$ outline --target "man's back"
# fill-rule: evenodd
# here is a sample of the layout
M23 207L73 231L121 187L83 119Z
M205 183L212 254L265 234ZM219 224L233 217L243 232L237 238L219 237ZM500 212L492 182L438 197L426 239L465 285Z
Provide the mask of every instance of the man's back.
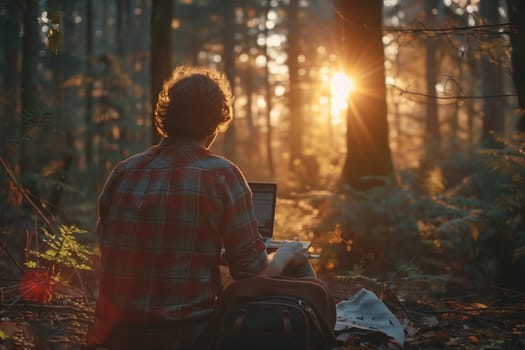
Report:
M224 239L232 252L258 239L257 224L249 204L251 200L245 179L237 168L230 162L213 154L194 141L183 139L176 141L166 141L120 163L110 175L100 199L100 217L98 227L98 235L102 256L99 302L97 306L97 316L115 324L154 324L170 321L205 319L211 312L212 304L220 286L218 262ZM256 254L250 257L251 266L242 266L242 274L255 275L266 265L266 254Z

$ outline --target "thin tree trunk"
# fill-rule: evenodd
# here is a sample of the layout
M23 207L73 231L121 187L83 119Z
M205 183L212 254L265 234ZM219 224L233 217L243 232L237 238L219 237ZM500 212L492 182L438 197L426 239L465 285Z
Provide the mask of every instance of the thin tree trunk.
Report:
M253 110L254 81L254 61L250 59L247 63L245 78L245 95L247 96L246 109L246 116L247 126L249 137L247 148L248 154L250 154L253 159L259 159L261 155L260 151L259 138L259 131L255 121Z
M27 133L29 128L33 126L31 120L39 107L38 92L38 72L39 44L39 28L38 19L39 15L38 0L28 0L25 2L24 17L23 54L22 63L21 98L22 111L21 122L21 132L22 140L20 148L20 173L25 174L31 170L31 159L27 149Z
M115 37L116 45L116 62L113 63L128 67L129 67L128 61L125 56L126 40L125 29L129 22L128 12L129 10L129 4L128 0L118 0L117 4L116 15ZM116 96L119 100L114 105L119 114L119 136L118 140L119 146L119 151L121 155L127 155L132 132L131 122L133 117L130 112L135 109L123 100L125 96ZM122 93L121 89L118 90Z
M504 98L487 98L483 100L483 119L481 141L482 146L490 148L501 147L502 145L496 138L504 136L505 117ZM489 57L490 53L482 56L481 61L481 76L482 94L485 96L491 96L501 94L503 89L503 74L501 65L495 62L494 58ZM494 24L499 23L499 2L492 0L481 0L480 7L480 14L485 24Z
M468 98L465 102L465 108L467 116L467 147L469 159L472 159L474 155L474 149L476 142L474 126L475 122L475 118L478 113L475 110L474 101ZM468 76L472 79L477 76L479 76L479 68L478 63L475 59L473 55L472 50L467 49L467 62ZM469 90L466 91L467 94L476 95L476 86L469 86Z
M511 22L511 32L510 37L512 45L512 55L513 77L514 84L518 95L519 119L517 126L517 130L522 133L525 132L525 2L522 0L507 0L510 24Z
M49 204L50 211L55 217L58 212L63 193L64 183L68 183L69 171L73 161L73 154L74 150L73 139L71 132L70 115L60 115L64 129L65 136L63 140L64 147L61 156L62 160L60 168L58 167L53 177L57 184L50 190ZM63 0L48 0L48 17L56 25L62 26L63 18L63 14L65 10L64 6L67 6ZM63 110L65 110L65 93L63 85L64 79L64 74L63 70L59 70L54 74L53 89L56 94L56 104ZM50 58L59 62L63 60L63 48L58 47L56 54ZM64 35L71 35L67 30Z
M288 47L287 51L288 55L287 63L289 74L289 100L290 122L290 169L294 169L297 160L301 161L302 153L302 123L300 82L298 72L298 49L299 31L298 22L299 0L291 0L288 11L288 39L287 37Z
M118 57L122 58L124 53L125 41L126 37L125 32L125 28L128 23L128 18L127 14L129 9L129 4L127 0L117 0L116 20L115 31L116 29L115 36L115 52Z
M395 91L391 88L390 98L391 96L391 106L392 104L394 110L392 115L393 115L394 122L396 134L396 143L397 153L400 154L403 152L403 132L401 124L401 116L399 110L399 104L397 94L393 92Z
M247 126L250 137L253 141L255 130L255 126L253 114L253 98L254 88L253 77L254 73L253 68L253 61L248 61L245 74L245 79L244 77L245 82L244 87L245 85L246 105L246 114ZM253 149L250 150L253 151Z
M2 80L3 94L7 102L1 105L2 111L2 116L0 119L0 133L1 155L14 169L18 168L18 164L19 158L17 157L18 151L16 145L16 137L12 134L15 130L19 130L18 109L18 78L19 70L18 66L20 41L18 36L20 31L20 6L17 0L9 0L5 5L8 15L4 15L6 19L4 26L5 36L11 38L2 43L4 63L5 67Z
M266 106L266 120L267 128L266 139L266 143L267 163L269 172L272 179L275 175L275 169L273 159L273 155L271 143L272 139L271 111L273 107L272 100L273 94L271 91L270 75L268 65L270 58L267 42L268 38L268 28L266 24L268 18L268 14L271 8L268 0L264 16L265 25L264 27L265 45L264 47L266 60L265 71L265 84Z
M85 34L86 46L85 45L86 53L86 70L85 75L86 79L85 86L85 123L86 127L85 138L85 155L86 167L88 168L92 165L94 160L93 153L93 138L94 134L93 129L93 118L94 108L93 103L94 67L93 32L93 6L92 1L87 0L85 4L86 18L86 30Z
M225 74L231 86L233 92L235 88L234 61L234 10L232 0L223 0L224 30L223 36L224 42L224 53L223 51L224 59L224 68ZM236 134L235 119L233 119L224 135L224 152L225 156L234 161L236 161Z
M190 58L193 65L196 65L198 60L198 54L200 46L199 43L199 25L200 21L199 12L196 5L192 3L190 10L190 19L192 23L191 35L189 51Z
M431 166L429 163L439 155L441 151L441 135L438 117L438 110L437 99L431 96L436 96L436 79L437 75L436 48L436 43L434 38L427 38L425 45L426 88L426 92L429 96L426 101L425 130L425 143L426 147L423 164L426 166ZM425 3L425 10L427 22L434 26L436 16L432 13L438 6L438 0L427 0Z
M451 138L450 147L448 152L449 154L456 153L459 146L460 148L459 131L460 127L459 122L459 114L462 104L457 103L454 105L453 112L451 118ZM463 81L464 77L464 70L463 63L464 57L462 56L456 59L457 64L459 72L458 75L458 81Z
M151 103L152 111L154 111L157 101L158 95L162 88L163 82L169 78L171 71L171 56L172 52L171 37L171 24L173 4L172 0L153 0L151 12L151 32L150 36L151 42L151 59L150 63L151 79ZM154 144L160 140L160 136L155 127L154 116L152 112L152 119L151 142Z
M10 0L4 5L8 15L4 14L5 20L3 28L7 37L12 38L1 43L5 68L3 71L2 82L3 94L7 102L0 105L0 110L2 114L0 118L0 156L10 164L13 169L18 168L18 161L17 136L12 134L20 129L18 117L18 69L19 49L20 41L18 35L20 31L20 9L18 1L14 0ZM7 192L0 196L0 227L4 227L12 219L13 215L11 209L13 206L8 199ZM9 179L5 171L0 170L0 188L5 190L9 188Z
M108 48L113 46L112 39L109 34L108 17L110 19L111 13L108 0L102 0L102 6L100 6L100 0L98 0L99 4L97 8L100 14L101 19L101 23L100 25L102 29L102 39L100 43L103 49L102 50L104 54L108 52Z

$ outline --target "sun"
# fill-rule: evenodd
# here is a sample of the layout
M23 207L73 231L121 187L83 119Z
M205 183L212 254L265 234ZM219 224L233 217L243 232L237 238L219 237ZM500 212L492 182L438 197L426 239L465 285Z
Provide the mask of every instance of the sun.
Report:
M331 94L331 113L334 118L339 115L341 111L345 110L348 106L348 98L351 93L355 88L353 80L347 76L344 72L338 71L333 76L330 82Z

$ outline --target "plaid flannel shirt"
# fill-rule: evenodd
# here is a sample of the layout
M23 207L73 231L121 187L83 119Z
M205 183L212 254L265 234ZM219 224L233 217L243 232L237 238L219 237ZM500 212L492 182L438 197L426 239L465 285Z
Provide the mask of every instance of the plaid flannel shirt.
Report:
M219 259L226 260L234 279L254 276L266 267L268 259L264 244L258 231L250 190L245 178L234 164L214 154L194 141L165 139L159 144L118 164L111 173L99 198L99 217L97 233L102 255L99 294L96 307L96 321L88 335L90 342L99 343L114 329L144 325L143 337L147 338L148 326L165 322L184 325L179 332L169 329L167 335L175 343L188 344L195 340L203 330L206 322L192 326L187 321L206 318L210 314L220 286ZM127 337L140 335L132 331ZM159 340L163 338L157 334L155 338ZM221 258L223 247L225 252Z

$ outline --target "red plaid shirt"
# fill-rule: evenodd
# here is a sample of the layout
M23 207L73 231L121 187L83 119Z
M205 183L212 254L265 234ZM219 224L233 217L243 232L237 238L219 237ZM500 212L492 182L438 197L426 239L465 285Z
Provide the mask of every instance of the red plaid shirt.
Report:
M183 324L178 333L168 328L167 335L174 344L182 345L194 342L203 330L220 286L219 265L222 247L226 251L222 258L227 262L233 277L239 279L255 275L266 267L268 259L264 244L258 231L249 186L239 169L229 161L214 154L194 141L165 139L161 144L119 163L112 171L99 198L99 218L97 232L102 254L99 293L96 308L96 322L88 334L88 342L100 344L114 329L138 326L151 334L149 326L167 323ZM125 336L148 337L133 331ZM184 326L195 319L204 321ZM160 341L158 333L154 338Z

